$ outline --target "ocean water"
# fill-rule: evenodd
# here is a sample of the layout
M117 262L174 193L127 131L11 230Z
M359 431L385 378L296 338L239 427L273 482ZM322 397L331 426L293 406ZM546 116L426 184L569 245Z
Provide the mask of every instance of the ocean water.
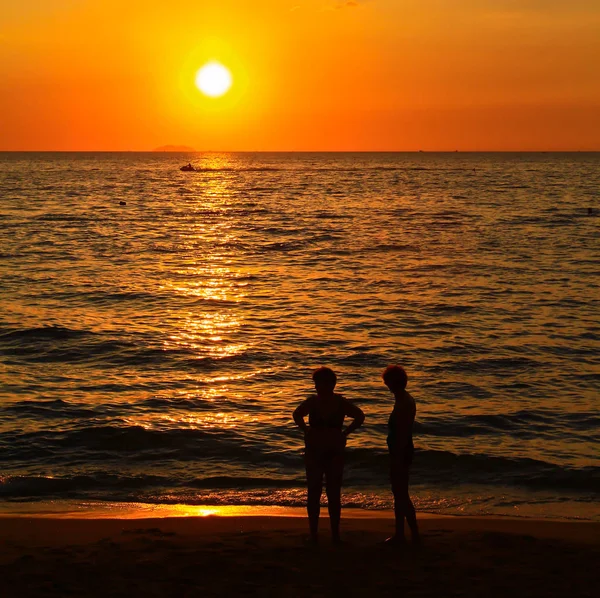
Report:
M0 153L0 505L3 510L65 501L212 504L303 505L302 437L290 418L294 407L312 391L311 370L326 364L338 373L338 390L366 411L366 423L348 442L344 498L346 507L373 509L390 508L385 437L393 401L381 381L381 370L390 363L403 363L418 407L412 482L417 509L430 512L600 519L600 154L308 154ZM201 170L187 174L178 169L190 160Z

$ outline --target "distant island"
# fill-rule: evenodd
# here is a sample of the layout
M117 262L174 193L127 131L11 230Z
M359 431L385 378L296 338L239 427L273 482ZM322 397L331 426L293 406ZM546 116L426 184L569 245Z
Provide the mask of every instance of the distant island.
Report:
M157 152L197 152L194 148L188 146L182 145L165 145L156 148L152 151Z

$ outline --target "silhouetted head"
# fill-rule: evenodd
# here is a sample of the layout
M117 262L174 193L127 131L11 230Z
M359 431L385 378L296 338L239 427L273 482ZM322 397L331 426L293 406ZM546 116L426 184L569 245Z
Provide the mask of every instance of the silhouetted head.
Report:
M383 382L387 385L391 392L396 392L404 390L406 389L408 378L406 372L403 367L396 365L390 365L383 371Z
M317 391L332 392L336 386L337 378L335 373L330 368L326 367L320 367L314 371L312 377Z

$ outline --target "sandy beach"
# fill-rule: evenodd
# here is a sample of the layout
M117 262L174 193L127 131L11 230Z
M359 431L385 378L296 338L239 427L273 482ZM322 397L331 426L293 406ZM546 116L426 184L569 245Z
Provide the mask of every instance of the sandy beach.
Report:
M381 544L394 526L388 517L346 518L343 522L343 546L331 545L325 517L320 545L316 548L306 545L306 519L297 516L237 516L175 517L144 519L79 519L48 517L4 517L0 519L0 570L3 597L60 596L300 596L544 596L595 596L600 580L597 565L600 560L600 524L590 522L430 516L421 519L423 546L394 549Z

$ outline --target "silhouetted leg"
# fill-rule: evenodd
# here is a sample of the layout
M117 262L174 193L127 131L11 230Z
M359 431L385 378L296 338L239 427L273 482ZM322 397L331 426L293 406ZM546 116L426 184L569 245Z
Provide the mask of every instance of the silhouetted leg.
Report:
M335 543L340 541L340 534L339 530L341 515L341 490L343 475L344 462L343 453L337 453L330 458L327 462L325 471L326 481L326 492L328 500L328 509L330 520L332 539Z
M413 544L417 544L420 542L420 538L416 516L416 511L413 503L407 491L405 499L406 500L404 509L407 522L411 531L411 536Z
M403 463L392 462L391 475L392 490L394 497L394 504L396 535L396 541L404 541L404 521L405 517L409 526L413 543L419 543L419 533L416 516L416 512L409 494L409 467Z
M393 484L392 489L394 497L395 530L395 534L392 539L396 542L405 542L404 529L404 504L401 495L402 494Z
M306 455L305 460L307 483L307 510L311 537L315 542L318 537L318 529L320 510L320 502L323 485L323 477L324 473L322 460L314 455Z

